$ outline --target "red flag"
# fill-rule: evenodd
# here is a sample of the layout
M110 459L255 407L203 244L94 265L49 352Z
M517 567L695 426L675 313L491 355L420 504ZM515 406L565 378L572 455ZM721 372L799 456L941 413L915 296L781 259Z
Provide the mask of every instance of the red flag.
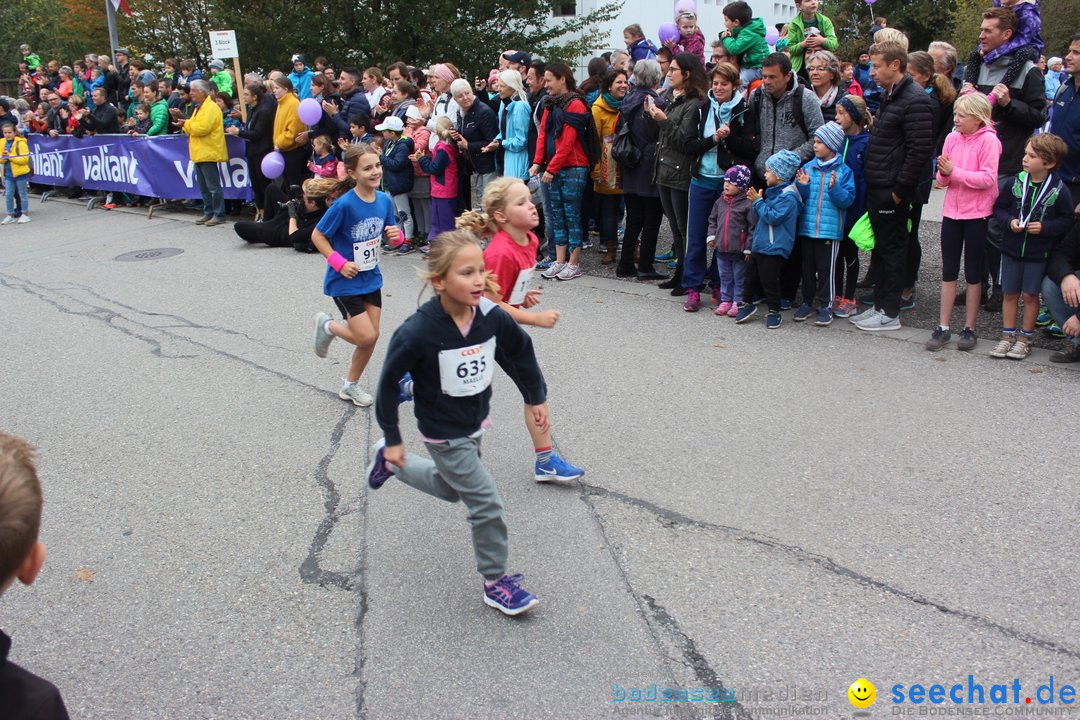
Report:
M126 0L110 0L115 10L123 12L130 17L133 15L128 4Z

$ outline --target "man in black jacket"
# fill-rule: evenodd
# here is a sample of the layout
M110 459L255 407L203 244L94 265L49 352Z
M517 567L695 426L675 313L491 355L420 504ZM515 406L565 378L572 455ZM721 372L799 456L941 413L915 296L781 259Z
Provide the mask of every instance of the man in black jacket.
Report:
M94 89L91 96L92 104L91 108L83 108L79 121L80 125L87 131L97 134L116 134L120 132L117 111L115 107L107 101L105 89L99 87Z
M499 133L497 115L485 102L478 102L473 91L466 80L455 80L451 85L452 96L462 111L453 138L471 166L471 207L480 210L482 206L482 198L485 186L498 176L495 164L495 152L484 150Z
M129 52L127 48L120 47L116 51L115 56L116 64L109 70L115 74L116 78L114 89L115 96L109 97L110 102L121 108L126 110L128 103L128 96L131 84L129 57Z
M933 150L934 110L929 96L906 74L907 49L898 43L877 43L870 49L873 79L883 88L883 97L864 158L867 183L867 207L875 238L872 260L876 276L874 307L851 319L857 327L868 332L900 329L899 312L909 243L908 224L911 202Z
M54 138L66 133L67 121L67 115L60 112L67 109L66 105L55 91L44 91L42 94L43 98L48 104L48 111L46 117L46 131L49 136Z
M1080 362L1080 223L1074 225L1070 233L1055 246L1048 261L1042 287L1042 297L1054 320L1070 338L1072 346L1068 351L1054 353L1050 358L1052 362L1063 363Z
M1040 70L1030 61L1010 88L1001 82L1013 57L1010 53L991 63L979 65L977 91L989 95L993 106L992 119L1002 146L1002 153L998 168L999 191L1015 176L1022 170L1022 161L1027 141L1045 122L1046 102L1044 78ZM1018 28L1016 14L1008 8L994 7L984 12L980 32L981 52L984 56L1009 42ZM1001 259L1002 227L992 216L989 222L986 255L987 278L984 297L986 310L996 312L1001 311L1001 292L997 287L991 293L991 288L998 278Z
M358 115L371 119L371 108L360 84L362 75L359 69L352 67L346 67L340 72L339 81L340 105L328 100L323 101L322 106L327 115L332 119L337 129L339 137L347 138L351 137L349 125L351 118Z

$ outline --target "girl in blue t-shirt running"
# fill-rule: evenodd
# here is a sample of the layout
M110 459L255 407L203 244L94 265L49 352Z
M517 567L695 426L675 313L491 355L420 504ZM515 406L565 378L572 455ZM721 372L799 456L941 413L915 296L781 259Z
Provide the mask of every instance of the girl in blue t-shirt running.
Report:
M341 398L362 407L371 406L374 397L360 388L358 381L370 359L379 335L382 277L379 268L380 250L384 237L389 244L397 245L401 240L391 197L378 189L383 175L380 152L371 145L358 144L347 147L344 157L345 172L356 181L355 189L335 201L312 232L312 243L326 257L327 267L324 282L324 293L333 298L344 319L336 323L326 312L318 312L314 317L315 331L314 349L317 356L326 357L329 345L335 336L355 345L347 376L339 393Z

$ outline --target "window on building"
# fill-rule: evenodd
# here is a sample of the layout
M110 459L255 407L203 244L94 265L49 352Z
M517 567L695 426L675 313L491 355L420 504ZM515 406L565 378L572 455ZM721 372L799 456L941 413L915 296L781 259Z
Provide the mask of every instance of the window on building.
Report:
M554 16L575 16L577 8L576 5L576 0L557 0L554 4Z

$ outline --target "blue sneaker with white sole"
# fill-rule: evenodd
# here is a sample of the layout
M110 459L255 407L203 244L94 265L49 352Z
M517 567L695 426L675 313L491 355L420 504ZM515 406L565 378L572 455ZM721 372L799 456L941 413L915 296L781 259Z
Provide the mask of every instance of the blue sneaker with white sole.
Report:
M735 320L738 325L746 322L757 312L757 306L752 303L744 303L739 306Z
M534 473L536 482L561 481L570 481L578 479L585 474L585 470L574 466L565 461L557 454L553 453L549 460L545 463L536 462Z
M524 578L522 573L511 575L503 575L494 585L488 586L485 581L484 604L497 609L504 614L510 616L515 616L525 612L535 605L539 603L538 599L532 594L520 587L519 583Z
M371 489L376 490L382 487L385 483L393 474L387 467L387 463L385 459L385 438L380 438L373 447L373 458L367 469L367 474L368 484Z

